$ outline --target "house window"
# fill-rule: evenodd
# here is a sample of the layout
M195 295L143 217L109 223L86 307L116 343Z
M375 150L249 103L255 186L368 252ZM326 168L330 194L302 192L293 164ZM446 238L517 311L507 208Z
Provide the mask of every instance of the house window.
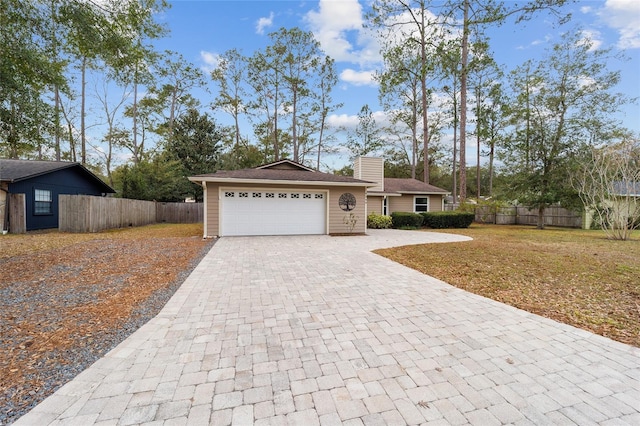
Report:
M274 198L274 193L266 193L266 198Z
M315 194L315 199L323 199L323 194Z
M306 199L311 199L311 194L303 194L303 198Z
M53 214L52 203L52 194L50 190L34 189L34 215L49 215Z
M235 196L235 193L233 192L225 192L225 197L227 198L231 198Z
M428 197L414 197L414 212L418 213L421 212L428 212L428 201L429 201Z
M239 192L239 197L242 198L248 198L248 192Z
M383 199L383 209L382 214L384 215L388 215L388 198L385 196Z
M299 194L297 193L292 193L291 196L291 198L295 198L295 199L299 198Z
M260 192L253 192L252 196L254 197L252 198L260 198L262 197L262 193Z
M279 193L278 196L278 198L287 198L287 194L285 193Z

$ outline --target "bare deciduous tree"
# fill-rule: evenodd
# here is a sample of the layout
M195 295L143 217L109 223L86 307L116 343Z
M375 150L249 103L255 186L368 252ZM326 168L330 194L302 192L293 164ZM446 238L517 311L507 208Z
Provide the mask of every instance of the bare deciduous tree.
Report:
M628 138L617 144L593 149L591 153L591 158L581 164L580 171L573 183L578 192L588 214L592 215L602 228L610 239L621 240L628 240L634 230L640 227L640 139Z

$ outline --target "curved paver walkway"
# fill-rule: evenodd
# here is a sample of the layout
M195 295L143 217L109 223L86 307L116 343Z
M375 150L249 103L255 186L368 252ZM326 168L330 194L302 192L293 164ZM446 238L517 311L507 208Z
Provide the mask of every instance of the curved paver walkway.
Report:
M158 425L293 424L463 424L488 425L511 424L640 424L640 349L623 344L459 290L447 284L371 253L371 249L409 244L461 240L461 236L406 231L371 231L369 236L335 237L328 236L221 238L184 283L160 314L104 357L20 419L15 425L129 425L142 423Z

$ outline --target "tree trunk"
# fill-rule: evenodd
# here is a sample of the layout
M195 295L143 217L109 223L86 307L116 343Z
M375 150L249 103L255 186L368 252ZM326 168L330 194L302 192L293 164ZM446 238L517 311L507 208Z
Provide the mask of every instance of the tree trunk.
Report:
M138 165L138 155L137 150L138 152L137 135L137 93L138 89L137 76L137 70L134 77L134 84L133 82L134 90L134 96L132 109L133 129L133 136L132 134L134 157L134 164Z
M481 125L481 118L480 95L480 87L478 86L476 90L476 102L477 106L476 119L476 131L477 153L476 180L477 190L476 196L479 201L481 192L481 169L480 164L481 156L480 145L481 139L480 135Z
M453 202L457 203L458 190L457 185L457 158L458 154L457 149L457 138L458 122L457 89L457 81L454 75L453 84L453 103L454 121L453 131L454 129L453 138L453 153L452 176Z
M54 109L55 142L55 155L56 161L60 161L61 159L60 131L60 99L59 88L56 83L54 90L54 96L55 100Z
M544 224L544 215L545 207L544 205L540 205L538 209L537 229L544 229L545 225Z
M423 181L428 184L430 180L429 165L429 155L428 151L429 145L428 116L428 107L426 75L426 67L427 63L426 54L426 42L425 37L426 33L425 24L425 7L423 7L421 12L422 25L421 29L422 33L421 48L421 87L422 95L421 99L422 103L423 145Z
M86 102L86 70L87 58L83 57L82 61L81 70L81 130L80 128L81 136L81 164L86 166L86 135L85 133L86 129L85 120L86 112L85 108Z
M467 187L466 170L466 144L467 94L468 52L469 22L468 14L469 12L469 0L464 0L463 7L464 7L463 26L462 50L461 65L461 79L460 126L460 176L459 189L460 202L464 202L467 196L466 185Z

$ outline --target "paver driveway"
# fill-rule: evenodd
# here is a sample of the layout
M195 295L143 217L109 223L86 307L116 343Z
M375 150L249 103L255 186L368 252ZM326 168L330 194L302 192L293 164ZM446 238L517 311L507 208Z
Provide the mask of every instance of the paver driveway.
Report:
M221 238L177 292L161 313L111 352L19 420L17 425L68 424L128 425L142 423L162 425L289 424L475 424L640 424L640 350L465 292L371 253L370 249L418 243L456 241L463 236L405 231L371 231L369 236L343 237L328 236Z

